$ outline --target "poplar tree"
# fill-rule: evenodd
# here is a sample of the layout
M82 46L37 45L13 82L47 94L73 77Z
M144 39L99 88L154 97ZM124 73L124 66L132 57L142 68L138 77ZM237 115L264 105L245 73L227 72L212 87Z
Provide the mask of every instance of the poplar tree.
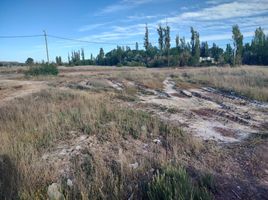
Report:
M234 65L241 65L242 63L243 44L243 35L241 33L238 25L234 25L232 29L233 37L232 35L234 47Z
M149 33L147 23L145 29L144 45L146 51L148 51L149 47Z
M83 63L85 61L85 57L84 50L82 47L81 51L81 55Z
M224 59L225 63L230 64L231 66L233 59L233 52L232 48L230 44L227 44L226 47L226 49L224 53Z
M168 64L169 67L169 55L170 51L169 53L170 49L170 28L171 27L167 26L166 27L164 30L165 44L165 50L167 54Z
M191 27L191 46L192 60L192 64L195 65L199 63L200 53L200 46L199 33L192 28L194 27Z
M160 51L162 52L164 47L164 30L161 25L160 23L157 29L158 35L159 35L158 42Z
M165 44L165 49L167 52L170 48L170 28L171 27L167 26L166 27L164 30Z
M201 43L201 47L200 56L203 57L209 57L209 50L208 43L207 42L203 42Z
M177 35L175 40L176 46L177 50L178 49L180 44L178 43L180 43L179 36Z
M139 46L137 41L136 43L136 48L135 48L137 52L139 50Z

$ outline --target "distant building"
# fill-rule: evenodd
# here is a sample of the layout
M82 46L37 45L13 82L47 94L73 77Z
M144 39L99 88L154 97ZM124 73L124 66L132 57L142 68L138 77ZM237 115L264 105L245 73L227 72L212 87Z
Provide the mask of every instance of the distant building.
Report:
M210 57L200 57L199 62L202 63L208 63L215 64L215 59Z

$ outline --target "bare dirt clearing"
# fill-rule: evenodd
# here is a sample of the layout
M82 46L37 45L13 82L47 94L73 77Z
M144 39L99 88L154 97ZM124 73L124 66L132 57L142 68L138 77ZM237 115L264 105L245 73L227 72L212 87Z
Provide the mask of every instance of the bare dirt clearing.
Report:
M205 139L211 139L223 142L236 142L244 139L252 133L257 133L262 130L262 126L267 122L268 116L268 104L255 101L246 100L234 95L222 93L219 91L212 88L206 88L190 89L186 90L182 88L175 87L175 84L169 76L164 82L164 89L163 93L154 92L154 95L141 95L140 98L143 103L158 105L166 107L166 110L175 109L174 113L162 112L156 109L152 109L164 119L177 122L184 125L188 131L192 132L196 135L203 137Z

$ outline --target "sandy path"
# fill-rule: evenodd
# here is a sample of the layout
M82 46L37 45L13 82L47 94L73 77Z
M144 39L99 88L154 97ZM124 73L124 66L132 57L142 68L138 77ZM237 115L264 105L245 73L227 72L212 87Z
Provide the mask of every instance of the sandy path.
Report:
M252 134L263 131L266 127L268 116L268 104L255 101L246 100L239 97L221 93L217 90L210 88L205 88L184 90L184 88L176 88L174 83L169 76L163 83L164 87L163 93L156 92L152 95L141 94L139 97L142 103L149 106L146 109L155 113L165 120L171 121L182 125L185 129L206 140L213 140L226 143L231 142L238 142ZM174 109L174 112L169 112L157 109L157 106L150 107L150 105L156 105L170 109Z

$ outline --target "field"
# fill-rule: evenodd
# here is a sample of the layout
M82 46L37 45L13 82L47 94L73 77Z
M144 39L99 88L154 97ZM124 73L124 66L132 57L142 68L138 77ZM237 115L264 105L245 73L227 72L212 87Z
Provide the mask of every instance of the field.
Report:
M25 68L0 68L0 199L150 199L268 199L268 111L268 67L247 66L232 68L219 68L215 67L203 68L160 68L102 67L84 66L82 67L59 67L59 76L24 76Z

